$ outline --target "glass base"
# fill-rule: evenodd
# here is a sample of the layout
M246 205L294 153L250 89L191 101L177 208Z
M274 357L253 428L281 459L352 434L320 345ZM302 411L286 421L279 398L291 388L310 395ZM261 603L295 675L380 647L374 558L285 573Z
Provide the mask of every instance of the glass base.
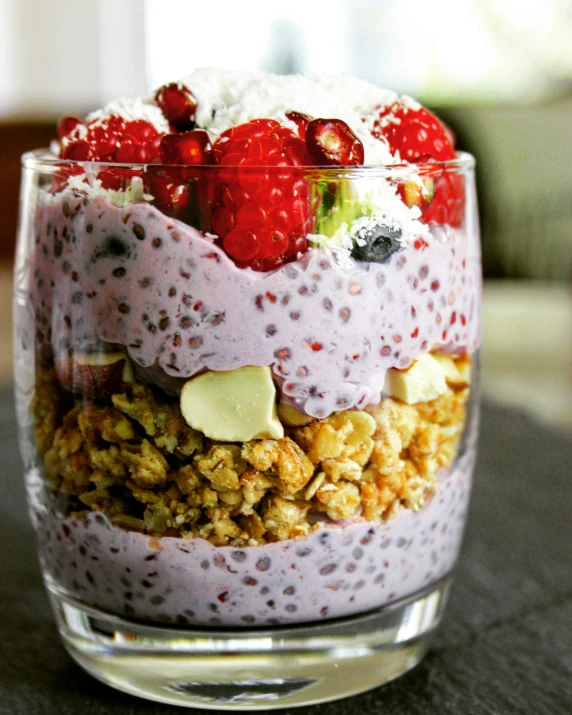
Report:
M325 623L251 630L181 629L162 627L129 621L83 605L60 593L50 584L51 597L64 645L80 666L100 680L124 692L167 704L217 710L267 710L316 704L350 696L382 685L414 667L426 653L443 613L451 580L447 578L420 593L370 613Z

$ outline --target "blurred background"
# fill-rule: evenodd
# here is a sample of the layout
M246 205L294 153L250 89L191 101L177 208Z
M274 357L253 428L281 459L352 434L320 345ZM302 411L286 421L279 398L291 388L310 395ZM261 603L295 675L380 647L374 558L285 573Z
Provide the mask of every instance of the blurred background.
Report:
M0 0L0 191L2 214L0 225L0 299L4 314L0 324L0 382L11 380L10 274L17 218L20 153L48 143L55 133L55 121L63 114L83 114L118 96L148 94L152 88L206 65L279 72L345 72L411 95L439 113L456 130L460 146L477 156L485 276L483 392L489 398L523 408L539 418L570 429L572 419L572 0L329 0L325 3L308 0L209 0L208 4L187 0Z

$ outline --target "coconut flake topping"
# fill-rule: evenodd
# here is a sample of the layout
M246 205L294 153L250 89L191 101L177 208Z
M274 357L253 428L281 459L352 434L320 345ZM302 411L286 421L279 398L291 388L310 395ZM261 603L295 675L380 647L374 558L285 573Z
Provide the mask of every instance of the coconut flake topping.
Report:
M345 76L272 75L254 72L249 73L211 68L200 68L181 80L196 96L198 103L196 120L199 127L207 130L214 140L227 129L257 118L269 118L296 129L295 125L286 118L286 111L296 111L314 118L338 118L346 122L364 145L366 164L390 164L396 161L390 152L386 142L372 136L365 121L368 116L375 116L374 109L392 104L399 96L394 92L379 88L365 81Z
M112 116L121 118L126 121L144 120L152 124L159 133L167 133L170 131L169 124L162 111L151 99L133 98L120 98L109 103L102 109L97 110L89 114L86 118L87 123L96 123L101 122Z

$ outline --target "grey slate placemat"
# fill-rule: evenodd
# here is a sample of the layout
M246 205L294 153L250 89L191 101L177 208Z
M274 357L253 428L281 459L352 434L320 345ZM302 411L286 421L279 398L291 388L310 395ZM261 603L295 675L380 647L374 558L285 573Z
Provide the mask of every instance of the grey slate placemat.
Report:
M572 440L567 436L535 423L520 414L488 405L483 411L480 457L464 552L444 624L429 655L415 670L383 688L346 700L315 707L280 711L306 715L378 714L391 715L501 715L509 714L568 715L572 712ZM34 539L26 516L11 391L0 389L0 540L2 557L0 565L0 715L174 715L193 711L150 703L119 693L97 682L75 666L59 642L42 584L34 552Z

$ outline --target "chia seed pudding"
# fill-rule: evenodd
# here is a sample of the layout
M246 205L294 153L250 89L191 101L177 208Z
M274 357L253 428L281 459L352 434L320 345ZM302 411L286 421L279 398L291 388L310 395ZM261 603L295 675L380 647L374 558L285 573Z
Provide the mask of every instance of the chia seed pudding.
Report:
M284 77L199 70L184 80L161 87L151 99L121 100L82 119L64 117L35 196L26 205L27 258L17 268L16 340L21 362L17 373L20 419L34 437L24 448L32 513L47 582L59 593L118 616L165 624L238 627L291 624L348 616L393 603L432 585L451 572L459 552L474 460L475 420L468 417L473 367L480 343L480 259L470 162L456 154L451 130L415 101L352 79ZM26 358L35 366L32 375L23 368Z
M184 625L240 626L290 624L347 616L383 606L415 593L450 574L459 552L470 490L470 477L475 453L467 453L439 483L434 495L419 512L405 511L388 523L374 525L362 519L347 525L321 529L302 539L281 541L256 547L216 547L203 539L164 538L160 540L137 533L114 528L102 514L89 514L84 520L47 517L39 525L42 558L46 571L59 590L89 605L126 617Z

